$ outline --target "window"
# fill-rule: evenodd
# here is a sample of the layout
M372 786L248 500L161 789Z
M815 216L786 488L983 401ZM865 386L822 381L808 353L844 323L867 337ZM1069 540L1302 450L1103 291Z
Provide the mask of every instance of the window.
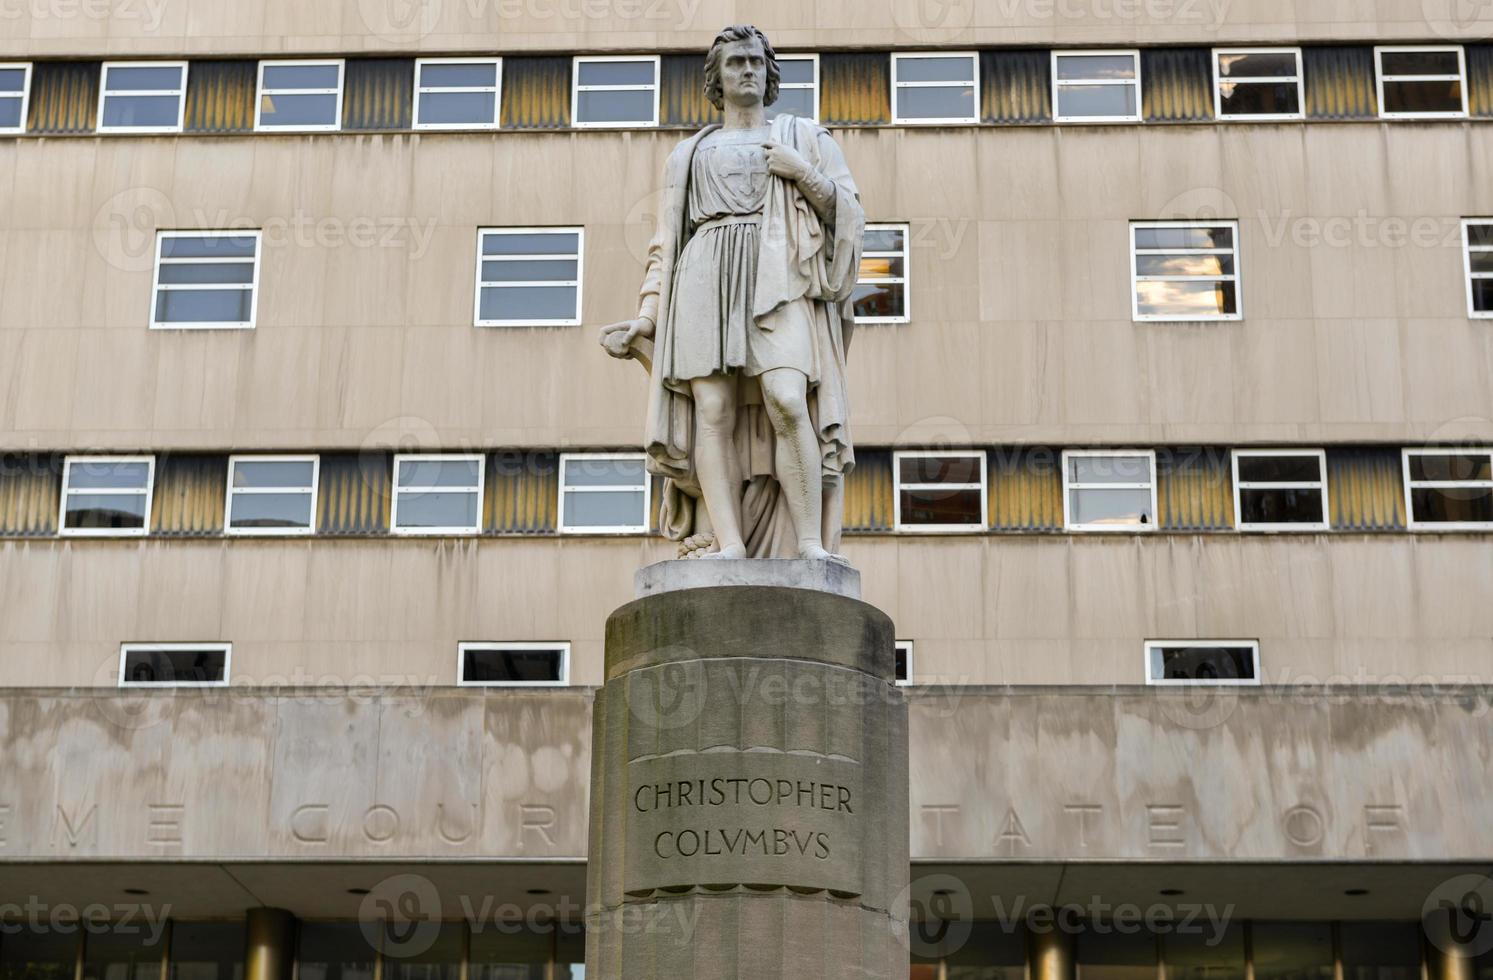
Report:
M395 534L476 534L479 529L483 492L483 458L480 454L460 455L423 454L419 455L396 455L394 460L395 478L392 527Z
M167 980L235 980L235 974L242 975L241 959L246 941L246 923L242 918L238 921L184 921L172 918L170 929L170 944ZM159 974L148 980L161 980ZM308 974L304 980L312 980Z
M1467 116L1464 49L1459 46L1387 46L1374 49L1378 71L1378 99L1381 118L1454 118Z
M475 326L580 325L583 248L582 228L529 228L495 229L479 229Z
M906 224L872 224L865 227L863 237L863 249L857 283L851 296L856 323L907 323L910 316L908 281L910 227Z
M1153 531L1156 526L1155 453L1151 451L1066 450L1063 454L1065 525L1070 530L1110 532Z
M119 687L151 687L224 686L228 685L231 643L126 643L121 645Z
M909 640L896 640L895 645L895 676L894 681L897 686L910 686L912 682L912 671L913 641Z
M1466 272L1468 277L1468 290L1469 316L1473 318L1493 318L1493 220L1468 220L1463 221Z
M497 128L499 124L501 81L501 59L418 59L415 67L414 129L450 129Z
M340 60L307 60L303 61L268 61L260 63L255 128L259 130L301 132L339 130L341 123L344 62Z
M564 686L568 684L570 645L566 643L499 642L494 643L459 643L458 685L465 686Z
M1138 122L1142 120L1140 94L1140 58L1138 50L1117 51L1054 51L1052 55L1053 103L1054 119L1058 122Z
M1233 454L1233 473L1236 528L1240 530L1326 530L1328 514L1325 475L1325 453L1321 450L1236 450Z
M898 451L893 454L894 496L894 528L900 531L982 531L987 527L985 452L964 450L930 451Z
M159 232L157 239L155 286L150 324L152 329L187 329L254 328L257 301L260 231L187 231Z
M1253 640L1148 640L1145 644L1146 684L1151 685L1259 685L1259 643Z
M184 114L184 94L188 69L187 62L105 62L102 67L101 93L97 129L101 133L169 133L182 131Z
M1403 464L1410 529L1422 530L1460 530L1493 528L1493 449L1428 448L1403 450Z
M571 118L574 126L583 128L652 127L658 124L659 95L658 90L659 56L579 56L574 59L574 86L572 94Z
M979 104L977 96L977 56L972 52L947 53L893 54L891 68L894 124L977 123L979 118Z
M1215 113L1218 119L1271 120L1303 119L1302 56L1299 48L1237 48L1214 50L1214 79Z
M794 55L779 54L777 58L780 71L779 95L777 101L766 110L769 119L785 113L817 121L819 104L818 91L819 59L817 54Z
M643 453L599 454L562 454L560 458L560 531L575 533L640 533L649 530L650 482L646 469L646 457Z
M1242 316L1238 285L1238 221L1214 223L1182 222L1132 222L1133 319L1139 321L1239 320Z
M18 134L24 131L27 121L31 65L27 63L0 63L0 134Z
M319 456L236 456L230 456L225 519L225 530L228 535L284 535L312 533L316 509Z
M60 534L80 536L138 536L146 534L151 505L154 461L154 456L75 456L67 458L64 468L62 509L59 524Z

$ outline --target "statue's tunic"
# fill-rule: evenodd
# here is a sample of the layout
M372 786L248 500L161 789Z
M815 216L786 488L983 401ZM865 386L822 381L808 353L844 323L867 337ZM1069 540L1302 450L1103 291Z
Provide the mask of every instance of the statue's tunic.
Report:
M681 382L742 369L751 377L773 368L792 368L804 373L812 384L820 381L812 332L813 315L806 298L798 297L765 330L753 315L753 295L761 233L762 212L770 176L762 143L770 134L766 127L758 130L730 131L717 129L702 138L691 159L687 212L692 233L676 264L670 314L674 335L669 361L663 365L666 381Z
M711 125L675 147L666 164L656 232L650 245L638 312L656 325L644 443L650 471L665 478L659 523L669 539L682 540L700 526L696 507L700 493L693 463L695 420L689 379L727 371L750 383L742 391L734 443L747 487L743 501L743 530L750 557L796 557L797 551L783 497L776 491L774 433L763 412L753 376L773 367L793 367L809 377L808 408L818 438L824 481L840 481L854 464L844 363L853 323L847 306L856 282L865 219L857 189L838 145L827 131L813 122L785 114L772 121L769 137L798 151L835 188L833 218L822 220L793 182L767 173L760 132L722 134L719 125Z

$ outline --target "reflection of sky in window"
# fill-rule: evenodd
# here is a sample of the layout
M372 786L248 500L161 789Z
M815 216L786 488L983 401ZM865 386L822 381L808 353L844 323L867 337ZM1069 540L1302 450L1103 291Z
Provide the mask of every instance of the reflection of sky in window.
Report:
M1145 281L1136 283L1141 313L1145 315L1216 315L1233 312L1233 284L1202 281L1189 282Z
M1086 55L1082 56L1058 56L1058 80L1130 80L1135 78L1135 61L1131 55Z

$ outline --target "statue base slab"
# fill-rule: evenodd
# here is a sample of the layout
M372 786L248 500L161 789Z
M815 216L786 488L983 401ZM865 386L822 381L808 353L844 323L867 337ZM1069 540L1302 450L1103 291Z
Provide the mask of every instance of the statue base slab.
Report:
M804 977L904 979L908 972L906 905L909 864L907 717L904 695L894 684L894 630L886 614L859 600L859 573L839 562L693 560L661 562L637 574L638 598L612 613L606 628L606 682L594 705L587 919L588 976L616 980L650 977L770 980Z
M783 559L719 559L697 558L661 561L639 569L634 576L636 598L688 589L730 586L763 586L814 590L856 599L861 599L860 573L848 564L827 560Z

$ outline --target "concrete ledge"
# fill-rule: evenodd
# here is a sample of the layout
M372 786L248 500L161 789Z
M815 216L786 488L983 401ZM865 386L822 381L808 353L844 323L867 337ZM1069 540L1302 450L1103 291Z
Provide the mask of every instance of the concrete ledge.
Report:
M825 560L755 559L726 560L696 559L658 561L635 572L635 598L682 590L731 586L767 586L821 591L854 599L861 599L860 572L848 565Z

